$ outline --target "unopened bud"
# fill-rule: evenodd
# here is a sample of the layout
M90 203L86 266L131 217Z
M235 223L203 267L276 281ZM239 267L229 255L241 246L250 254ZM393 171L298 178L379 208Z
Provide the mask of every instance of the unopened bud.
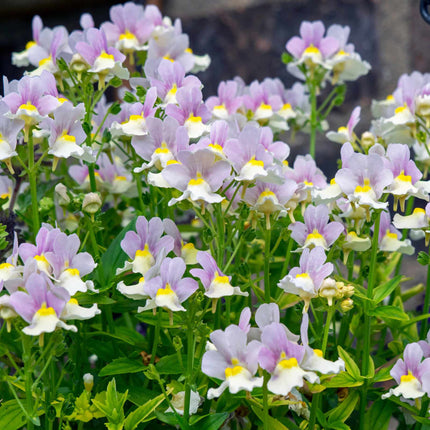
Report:
M99 194L91 192L91 193L86 194L82 203L82 210L87 213L91 214L95 214L101 207L102 206L102 202Z
M337 289L336 298L339 299L347 298L351 297L354 293L354 286L352 285L346 285L342 282L337 282L336 285L337 285Z
M67 188L64 184L60 183L58 184L57 184L55 188L55 192L58 198L58 204L61 206L65 206L69 204L70 202L70 198L67 192Z
M420 94L422 95L418 95L415 99L415 113L420 115L426 118L430 118L430 96L427 94Z
M94 381L93 375L89 373L87 373L83 375L84 386L86 391L89 392L92 390L94 384L93 380Z
M361 144L364 148L368 148L372 147L375 143L375 136L370 132L367 131L363 133L361 137Z
M76 72L78 73L82 73L83 71L88 70L90 66L88 64L80 54L77 53L72 56L70 63L70 68Z
M337 291L337 287L336 282L333 278L328 278L323 281L323 282L321 287L319 291L319 295L327 299L329 307L330 306L332 306L333 300L333 299L336 295Z
M352 309L354 305L353 300L349 298L347 298L340 303L340 307L342 311L346 313Z

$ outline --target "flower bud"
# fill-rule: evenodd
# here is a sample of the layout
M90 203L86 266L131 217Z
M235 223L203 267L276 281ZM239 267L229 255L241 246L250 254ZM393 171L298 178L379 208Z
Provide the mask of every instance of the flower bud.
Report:
M89 392L92 390L94 384L93 379L94 381L93 375L89 373L87 373L83 375L84 386L86 391Z
M58 198L58 204L61 206L65 206L69 204L70 202L70 198L67 192L67 188L64 184L60 183L58 184L57 184L55 188L55 192Z
M372 147L375 143L375 137L371 132L367 131L363 133L361 137L361 144L363 147L368 149L368 148Z
M336 295L337 291L337 287L336 282L333 278L328 278L323 281L323 282L321 287L319 291L319 295L327 299L329 307L330 306L332 306L333 300L333 299Z
M91 193L86 194L82 203L82 210L87 213L90 214L95 214L100 208L102 204L102 202L99 194L91 192Z
M350 311L353 307L354 306L353 301L352 299L348 298L347 298L340 303L340 307L342 311L346 313L346 312Z

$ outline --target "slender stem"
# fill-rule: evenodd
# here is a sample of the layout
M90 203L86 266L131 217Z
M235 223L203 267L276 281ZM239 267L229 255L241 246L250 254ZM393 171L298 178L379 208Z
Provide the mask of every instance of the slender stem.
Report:
M316 141L317 119L317 109L316 90L316 86L312 82L308 85L310 93L309 96L311 107L311 111L310 126L311 130L310 137L310 154L315 160L316 145Z
M237 244L236 247L231 255L231 256L223 270L225 272L227 271L234 259L242 244L242 240L244 236L245 235L241 235Z
M265 371L264 373L263 392L263 418L264 430L270 430L271 428L269 424L269 415L268 394L268 382L270 378L270 377L269 373Z
M291 255L291 251L293 246L293 241L290 236L288 240L288 242L285 260L282 268L281 277L282 279L287 273L287 272L289 265Z
M160 331L162 319L162 310L157 308L157 323L155 327L154 339L153 342L151 354L150 364L154 364L160 336Z
M224 229L225 225L224 220L222 209L220 204L216 206L217 220L217 226L218 232L217 239L218 237L217 250L217 263L219 267L222 267L224 263L224 245L225 233Z
M266 227L265 232L265 243L264 266L264 284L265 302L270 304L271 300L270 279L270 259L271 253L270 255L271 235L271 229Z
M426 314L430 312L430 264L428 264L427 271L426 287L425 294L423 312L423 314ZM420 339L424 340L426 337L428 329L428 318L427 318L423 320L420 331ZM429 254L430 252L430 246L429 248Z
M33 229L34 236L36 236L40 226L39 214L37 194L37 185L36 181L37 177L37 171L35 167L34 156L33 130L31 126L28 132L28 175L30 184L31 202L32 213Z
M373 288L375 283L378 246L379 228L380 224L381 212L379 212L376 218L374 228L374 233L372 239L371 257L367 289L367 297L372 300L373 294ZM370 347L371 333L371 318L369 314L369 301L364 301L364 334L363 345L362 366L361 370L363 375L367 375L369 368ZM364 430L365 421L364 417L366 409L368 384L366 379L362 387L360 403L360 414L359 429Z
M194 334L193 327L189 323L187 333L187 383L185 388L184 411L184 419L187 424L189 421L190 410L191 388L192 376L193 372L194 360Z
M334 306L330 306L327 313L326 324L325 322L323 337L321 351L322 349L323 357L325 354L328 341L328 340L330 325L335 311L335 307Z
M427 397L422 400L422 403L420 413L420 417L426 417L426 415L429 409L430 403L430 398ZM416 426L416 430L421 430L422 426L422 424L421 423L417 423Z
M142 186L141 175L137 173L133 173L133 175L135 179L137 187L138 195L140 209L143 213L145 210L145 206L142 197L143 193Z
M33 411L32 374L33 367L31 362L32 358L31 350L32 344L32 337L24 334L22 336L23 355L24 367L25 381L26 403L26 409L29 414L27 417L27 430L33 430L34 427L33 422L33 416L32 418Z

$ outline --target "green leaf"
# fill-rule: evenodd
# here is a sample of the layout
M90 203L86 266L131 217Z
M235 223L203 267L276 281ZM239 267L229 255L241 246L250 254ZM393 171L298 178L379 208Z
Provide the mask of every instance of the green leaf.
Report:
M131 360L127 358L119 358L114 360L101 369L99 373L99 377L107 376L123 374L135 373L140 372L145 370L144 365L140 362L135 360Z
M180 318L176 313L177 312L173 313L173 324L170 326L169 315L167 312L162 312L161 322L160 327L164 328L168 328L172 329L181 327ZM158 315L154 315L151 313L143 312L135 315L138 320L147 324L156 326L159 322Z
M117 236L112 242L102 257L97 271L97 278L100 284L104 287L109 287L111 282L115 276L116 269L123 267L124 264L128 257L126 253L121 248L120 244L127 232L135 228L137 217L135 217Z
M285 425L280 422L280 421L269 416L268 419L269 428L272 430L300 430L298 426L296 425L291 421L285 422ZM251 405L251 407L253 411L262 422L264 418L264 413L262 409L255 405Z
M357 365L351 356L340 346L338 346L338 352L341 359L345 362L345 366L348 373L356 380L360 380L361 378L361 374L359 369Z
M328 421L330 425L336 421L345 422L353 412L356 406L359 399L359 393L356 391L350 391L348 396L334 409L330 411L327 415Z
M284 64L289 64L292 60L293 62L293 57L289 54L285 52L284 52L281 57L281 59Z
M156 368L159 374L178 374L183 373L185 369L180 365L177 353L172 355L164 356L160 359L156 365ZM182 355L182 363L186 363L186 356Z
M109 84L115 88L117 88L121 86L122 84L122 80L117 75L110 80Z
M387 319L391 319L404 321L409 319L409 316L403 311L397 307L395 306L390 306L386 305L388 306L382 306L375 309L370 309L369 311L369 315L372 316L385 320Z
M383 299L389 295L395 290L402 280L402 275L398 275L385 283L375 288L373 296L373 300L374 300L376 304L381 302Z
M227 411L222 413L217 413L208 415L201 417L197 417L193 416L191 419L192 424L191 429L196 430L202 430L200 429L209 430L218 430L223 424L230 414Z
M373 379L373 382L383 382L392 379L392 377L390 374L391 368L385 367L384 367L377 372Z
M124 425L125 430L133 430L142 422L151 415L154 411L165 399L163 394L162 394L150 400L133 411L127 416L125 420Z
M367 414L367 425L365 425L365 428L373 428L379 430L387 430L389 425L390 419L393 413L397 408L393 403L378 399L372 405L370 409Z
M325 381L321 384L328 388L350 387L354 387L361 386L364 380L361 376L359 379L356 379L350 375L346 372L341 372L341 373L328 380Z
M0 408L0 429L16 430L22 428L26 422L26 418L24 413L20 406L16 400L11 400L4 402Z
M429 263L430 258L428 253L422 251L418 253L417 260L418 263L424 266L427 266Z

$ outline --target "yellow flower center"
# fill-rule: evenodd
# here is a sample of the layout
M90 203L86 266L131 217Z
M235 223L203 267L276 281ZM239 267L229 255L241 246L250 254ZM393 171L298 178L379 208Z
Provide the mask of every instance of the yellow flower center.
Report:
M159 288L156 294L157 296L166 295L170 295L175 294L171 287L169 283L166 283L165 288Z
M151 255L150 251L149 250L149 245L146 243L144 247L144 250L137 250L135 254L135 260L138 257L150 257Z
M347 127L343 126L338 128L338 133L348 133L348 131Z
M386 231L386 234L385 235L390 238L392 239L396 239L398 238L396 233L391 232L388 228Z
M264 162L260 160L255 160L255 156L254 155L248 163L252 165L253 166L265 167L264 166Z
M72 305L78 305L78 302L75 298L71 298L68 303Z
M163 141L161 144L161 147L157 148L155 151L156 154L168 154L170 152L167 146L166 142Z
M36 42L32 40L32 41L27 42L26 46L25 44L25 49L27 50L34 46L38 45L37 44Z
M296 278L299 278L310 279L310 275L309 274L305 272L305 273L298 274L297 273Z
M318 349L314 349L314 354L317 355L317 356L322 358L323 356L323 354L322 350Z
M324 237L317 231L319 230L315 229L311 232L313 233L308 234L306 241L314 239L321 239Z
M22 109L30 111L37 111L37 108L29 101L25 104L20 105L19 109Z
M235 366L232 368L229 367L225 369L225 374L226 378L228 378L239 374L245 369L241 366Z
M131 40L136 39L136 36L127 29L126 31L119 36L119 40Z
M114 56L105 52L106 51L102 51L102 52L99 56L99 58L106 59L106 60L110 60L114 61Z
M38 316L40 316L44 317L52 315L56 315L56 314L55 310L51 307L47 307L46 304L46 302L43 302L40 309L36 312Z
M272 109L271 105L265 104L266 103L261 103L259 107L259 109L267 110L271 110Z
M192 112L187 120L193 123L198 123L202 122L202 118L199 116L194 116L194 115Z
M409 370L407 375L402 375L401 378L401 383L413 381L413 380L417 378L415 378L411 371L410 372Z
M197 172L196 179L191 179L188 184L190 186L198 186L204 184L204 179L202 179L201 174L200 172Z
M294 368L292 367L297 367L298 365L297 359L294 357L288 359L284 359L279 362L279 366L280 366L285 369ZM282 357L282 354L281 355Z
M12 264L8 263L3 263L1 264L0 265L0 270L7 269L14 267Z
M320 53L319 49L312 44L305 49L304 53L307 54L318 54Z
M405 176L404 171L403 169L397 177L398 180L405 182L412 183L412 179L410 175L406 175Z
M66 271L69 275L74 276L80 276L80 273L78 269L74 268L68 268L70 269L66 269Z
M358 193L363 193L371 191L372 189L370 185L370 180L367 178L365 178L363 182L363 186L358 186L355 188L355 192Z

